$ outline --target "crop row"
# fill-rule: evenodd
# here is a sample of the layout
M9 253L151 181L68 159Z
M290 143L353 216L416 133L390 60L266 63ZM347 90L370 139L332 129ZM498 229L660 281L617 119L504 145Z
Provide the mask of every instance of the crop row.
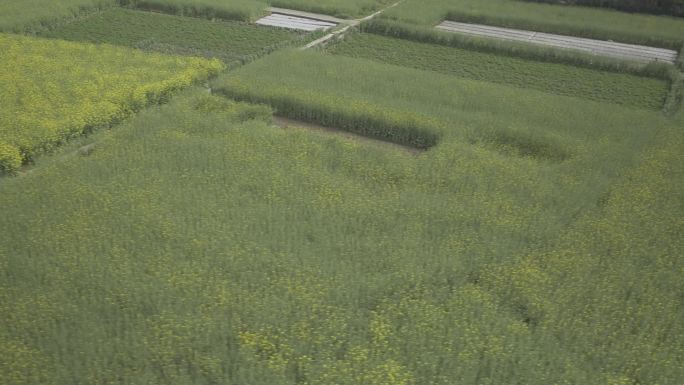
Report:
M266 14L267 5L325 14L342 18L348 18L366 16L390 1L386 0L236 0L228 2L221 0L121 0L121 4L141 9L151 10L187 16L195 16L213 19L219 19L249 21L253 21Z
M540 90L551 93L614 103L641 108L662 109L668 85L664 80L582 68L566 65L530 60L439 45L421 43L372 34L358 33L349 35L342 41L328 47L327 52L353 57L364 58L385 63L439 72L460 77Z
M441 31L431 27L416 24L384 19L376 19L362 24L361 29L365 32L419 42L435 44L481 52L560 64L566 64L591 69L633 74L639 76L652 77L669 80L671 66L663 63L651 63L646 65L641 63L597 56L578 51L571 51L516 42L483 38Z
M0 169L12 172L23 162L29 161L38 153L50 150L56 145L72 137L113 123L148 104L165 100L171 92L178 90L218 72L223 66L218 60L208 61L203 59L174 57L156 54L147 54L139 51L106 45L93 45L0 34L0 46L4 59L0 64L0 84L4 90L0 97L3 108L0 112L0 136L3 142Z
M628 129L644 129L660 118L659 112L640 109L630 111L620 106L549 94L539 91L465 79L429 71L424 71L365 60L314 52L285 51L274 54L219 77L212 86L215 91L235 99L268 104L275 108L277 114L352 131L421 148L453 140L479 144L507 153L554 161L563 161L588 151L587 146L601 146L610 140L597 138L617 132L623 137Z
M667 15L684 17L684 3L680 0L664 0L652 2L639 0L550 0L524 0L526 1L555 4L582 6L602 7L615 9L627 12L646 13L661 15Z
M613 10L545 4L511 0L463 0L456 2L449 0L408 0L383 14L384 18L432 27L445 19L494 25L599 39L621 41L627 43L649 45L679 50L684 40L684 19L671 17L626 13Z
M99 9L104 9L118 5L118 0L22 0L20 1L4 1L0 2L0 31L13 32L36 31L42 30L49 26L62 21L76 18L84 14L92 12Z
M120 8L113 8L67 24L53 28L40 34L41 36L74 41L83 41L93 43L106 43L166 53L218 58L227 63L258 55L275 47L304 38L304 34L280 28L263 27L239 22L212 22L207 20Z
M122 0L123 5L145 10L151 10L178 15L214 19L253 21L266 14L265 10L266 6L264 2L252 0L234 0L229 2L212 0Z

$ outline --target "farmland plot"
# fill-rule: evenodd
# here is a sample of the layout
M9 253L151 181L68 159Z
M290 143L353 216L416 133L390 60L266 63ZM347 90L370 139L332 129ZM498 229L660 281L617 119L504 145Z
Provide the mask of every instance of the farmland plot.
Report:
M602 150L588 148L602 144L616 146L602 135L615 135L619 142L637 140L643 135L650 135L648 125L663 119L660 114L643 110L631 111L614 106L589 102L576 98L555 96L540 92L463 79L437 73L312 52L289 51L274 54L221 77L214 82L215 91L240 100L271 104L277 113L288 117L335 127L394 142L425 149L453 139L495 147L500 150L552 161L563 161L578 155ZM637 130L628 134L621 127ZM615 149L603 154L615 154ZM596 131L596 125L604 128Z
M139 8L183 15L246 21L253 21L266 14L266 9L268 5L318 13L344 18L351 18L365 16L380 8L382 5L389 4L390 0L240 0L236 1L214 0L126 0L130 6Z
M464 0L456 2L448 0L408 0L388 11L381 17L432 27L445 20L469 22L538 31L543 32L645 45L679 50L684 42L684 19L675 17L633 14L603 9L544 4L511 0Z
M590 69L585 69L563 64L549 63L468 50L455 47L414 42L371 34L352 34L340 42L328 47L327 52L352 57L369 59L380 62L433 71L470 79L480 80L538 90L560 95L572 96L642 108L658 110L662 108L667 94L668 85L665 80Z
M201 17L212 19L217 19L247 21L253 21L266 14L266 6L265 2L257 0L234 0L230 1L216 0L123 0L123 4L128 6L146 10L151 10L184 16Z
M103 9L115 6L118 2L115 0L23 0L19 1L11 0L0 0L0 31L21 32L28 30L41 30L47 25L65 19L75 18L84 13L90 12L99 9Z
M105 11L77 21L44 32L40 36L69 40L96 43L107 43L173 54L187 55L219 58L227 63L252 57L291 41L303 38L303 34L282 29L263 27L237 22L215 22L199 19L117 8Z
M166 99L169 93L205 79L223 68L220 62L194 58L185 58L143 53L139 51L106 45L93 45L0 34L0 86L5 91L0 94L0 132L1 168L7 171L13 171L23 162L31 159L35 154L52 149L56 145L70 138L117 121L148 104Z
M579 383L591 385L673 382L684 374L681 314L668 310L677 304L677 273L682 269L673 235L662 237L674 224L681 190L666 187L681 182L681 142L674 139L683 120L657 120L658 114L606 105L601 113L588 108L591 103L556 96L544 123L562 126L570 111L589 114L586 121L574 118L573 125L597 131L589 142L611 141L608 147L593 146L586 156L592 162L559 164L508 156L456 141L442 144L419 158L339 139L269 127L269 110L195 92L143 113L118 129L94 134L96 149L88 158L73 156L45 163L26 177L0 180L0 275L0 380L56 384L130 382L261 384L384 384ZM605 169L604 151L620 161ZM643 255L661 256L644 262ZM513 114L502 105L498 113Z
M11 176L0 176L0 385L148 384L249 385L508 385L592 385L677 384L684 378L684 237L684 110L673 86L661 112L665 73L682 78L672 67L639 67L581 57L576 64L625 72L618 74L518 59L509 56L550 55L547 51L524 51L515 45L474 52L358 34L325 52L284 50L220 75L208 89L188 86L222 70L221 61L141 52L130 47L189 55L246 59L289 39L270 30L119 9L57 28L52 40L0 34L0 174L30 160L33 166ZM499 17L526 22L545 20L557 28L564 15L535 15L536 4L499 0L406 0L409 7L375 24L419 41L443 41L424 17L464 7L530 7L523 15L511 10ZM427 150L410 152L325 133L278 128L271 123L282 115ZM220 4L218 0L150 0L182 7L164 11L214 18L211 8L185 6ZM358 11L368 0L283 0L291 4L332 5ZM248 20L265 4L245 0L220 3ZM568 11L574 27L595 23L594 14ZM250 39L221 42L218 35L244 33ZM625 36L625 19L617 17L613 27ZM65 143L68 138L93 129L93 133ZM121 45L74 43L59 38ZM94 130L119 121L116 130ZM498 48L515 55L495 57ZM644 39L650 31L630 31ZM414 60L392 54L403 51Z

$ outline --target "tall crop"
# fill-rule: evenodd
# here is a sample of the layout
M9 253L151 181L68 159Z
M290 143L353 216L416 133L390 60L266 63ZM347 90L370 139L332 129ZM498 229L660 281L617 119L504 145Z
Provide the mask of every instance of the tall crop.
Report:
M40 158L34 172L0 181L0 382L4 384L157 383L412 385L553 384L675 384L684 374L681 261L682 159L681 116L663 120L656 112L640 111L545 94L544 112L511 98L504 86L487 86L504 94L496 109L483 107L482 115L503 114L516 121L515 108L522 109L528 123L572 130L585 149L561 164L500 153L445 135L439 144L418 157L333 136L272 127L267 107L238 103L197 90L174 98L169 104L141 112L114 130L100 131L88 138L96 147L88 157L64 155L58 159ZM383 70L405 74L407 88L420 71L382 65ZM474 122L460 109L448 119L453 126ZM385 91L370 83L367 98L383 102ZM429 108L420 102L430 92L413 89L416 111ZM476 101L469 114L484 103L474 90L457 89ZM486 119L475 129L506 122ZM457 109L453 95L444 93L445 103ZM366 77L351 85L363 89ZM518 90L523 100L535 93ZM285 70L277 75L289 85ZM318 61L301 71L311 73Z

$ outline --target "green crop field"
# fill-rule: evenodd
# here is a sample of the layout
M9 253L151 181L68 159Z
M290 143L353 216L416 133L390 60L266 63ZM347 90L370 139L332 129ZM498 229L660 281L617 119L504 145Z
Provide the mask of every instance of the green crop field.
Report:
M633 75L579 68L574 66L542 62L487 53L475 52L460 48L431 44L425 44L371 34L354 34L341 42L330 47L327 52L352 57L369 59L380 62L433 71L465 78L492 82L539 90L555 94L579 97L600 101L622 104L639 108L662 109L667 94L668 84L664 80L634 76Z
M508 0L406 0L392 9L386 0L212 0L38 1L0 0L0 115L0 385L146 384L258 385L681 385L684 374L684 77L681 62L645 64L436 31L432 26L447 17L644 42L681 49L683 19ZM253 24L270 4L352 18L385 9L376 17L322 42L323 32L308 33Z
M206 20L116 8L95 14L72 23L61 26L41 34L46 37L95 43L107 43L167 53L220 58L226 63L236 60L242 60L278 46L292 40L297 40L302 34L286 29L258 27L254 25L232 22L211 22Z
M0 0L0 31L23 31L27 29L38 29L61 19L76 17L88 11L100 8L107 8L116 4L116 0L23 0L19 1L13 0Z
M123 3L133 7L183 15L246 21L254 20L260 16L264 15L267 6L273 6L326 14L343 18L350 18L367 16L385 5L390 4L391 0L239 0L235 1L215 0L123 0Z
M268 13L265 11L266 5L264 2L256 0L233 0L229 1L219 0L122 0L122 4L141 9L158 11L186 16L223 19L230 20L252 21Z
M159 55L148 55L141 52L107 45L96 46L10 35L0 34L0 49L4 60L0 61L0 84L4 92L0 93L0 104L4 105L0 113L0 169L14 171L21 162L29 160L36 154L51 149L55 145L69 138L122 119L127 115L152 102L163 100L170 92L202 80L222 69L219 61L212 62L194 58L177 58Z
M463 79L431 72L312 52L285 51L274 54L223 76L212 84L216 92L241 100L269 104L280 114L292 118L355 131L366 135L421 148L429 147L458 138L467 142L478 142L536 157L560 160L585 153L608 155L603 151L586 147L605 143L617 149L618 144L608 139L598 139L595 135L617 134L622 144L628 143L626 131L617 127L634 127L637 141L654 129L648 127L661 119L660 114L589 102L576 98L555 96L540 92Z
M684 43L684 19L666 16L635 14L603 9L567 6L510 0L460 0L456 2L448 0L407 0L398 6L387 11L382 17L433 27L445 19L496 25L599 39L621 41L629 43L652 45L675 49L680 49Z

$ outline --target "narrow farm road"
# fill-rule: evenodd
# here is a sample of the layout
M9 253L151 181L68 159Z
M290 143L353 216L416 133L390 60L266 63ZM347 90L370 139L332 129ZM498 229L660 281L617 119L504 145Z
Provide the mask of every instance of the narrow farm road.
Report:
M304 50L323 44L328 41L337 36L340 36L345 33L351 28L358 25L362 22L373 19L385 11L398 5L405 0L400 0L384 8L379 10L372 14L363 18L348 21L346 26L338 30L332 32L316 40L311 42L304 46L299 49Z

